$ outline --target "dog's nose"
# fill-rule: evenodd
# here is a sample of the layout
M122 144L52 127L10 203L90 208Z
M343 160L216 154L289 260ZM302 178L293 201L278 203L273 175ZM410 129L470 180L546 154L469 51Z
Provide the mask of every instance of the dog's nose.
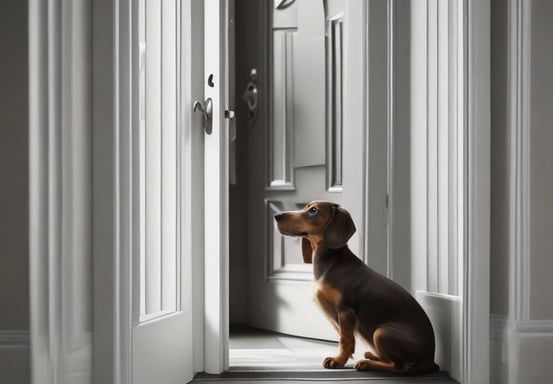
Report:
M284 217L284 215L282 214L278 214L274 215L274 217L277 222L283 219Z

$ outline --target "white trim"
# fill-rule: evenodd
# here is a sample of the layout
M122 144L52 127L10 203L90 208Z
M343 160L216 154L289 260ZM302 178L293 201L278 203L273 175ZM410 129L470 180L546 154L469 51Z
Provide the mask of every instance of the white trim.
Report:
M531 24L529 2L521 0L509 0L508 40L508 74L509 78L508 99L510 114L508 118L510 141L509 155L510 160L509 169L509 213L509 242L510 278L509 307L511 311L510 317L519 320L529 319L530 286L530 220L529 216L530 210L530 120L529 106L530 100L530 67L531 53L530 28Z
M93 163L93 188L94 210L93 226L94 238L94 307L100 309L94 311L94 323L93 378L95 382L130 383L131 351L131 297L130 256L131 251L129 225L132 200L126 198L130 194L129 174L121 175L122 170L129 169L130 159L129 137L130 133L130 92L129 65L131 0L115 0L106 2L94 2L92 8L93 30L93 106L93 140L94 144Z
M204 134L200 115L192 112L193 100L203 94L204 83L203 78L204 65L203 49L204 51L203 33L204 3L196 1L184 2L182 7L183 15L181 36L182 46L182 65L185 69L181 78L181 103L183 107L181 117L182 121L181 125L183 153L186 157L183 161L184 167L184 177L182 181L184 190L182 207L184 211L182 226L185 234L184 242L182 252L188 253L192 257L181 264L186 271L183 275L186 283L183 287L183 299L191 303L191 325L193 357L193 372L200 372L205 370L204 315L205 310L204 257Z
M92 243L90 223L92 214L90 188L92 180L91 169L90 111L92 107L90 97L90 1L77 3L50 0L29 2L29 106L30 122L29 134L30 192L30 295L31 319L30 323L32 380L38 383L65 383L69 377L85 382L91 382L92 321L91 282L86 280L89 276L88 265L91 260Z
M37 384L40 379L47 383L51 381L50 352L48 332L44 327L48 318L46 292L47 294L46 257L46 252L48 241L48 204L46 191L48 187L48 163L47 159L48 149L48 130L42 127L48 127L48 106L47 102L48 86L48 11L46 2L39 0L30 0L29 5L29 138L29 175L30 247L30 258L29 262L30 276L30 333L32 337L31 350L32 382Z
M491 382L501 384L536 382L536 378L542 373L536 371L534 367L546 367L550 360L550 353L553 349L553 320L529 321L523 321L511 320L505 316L493 314L490 317L490 340L492 356L491 363L492 375Z
M411 73L411 108L412 118L411 173L412 289L457 294L461 299L461 344L463 348L457 381L471 383L486 383L489 379L489 266L490 214L490 67L489 63L490 45L490 1L462 0L456 3L456 7L440 13L442 20L436 20L439 10L436 1L411 2L413 54ZM438 117L441 108L451 114L449 137L446 144L456 149L454 157L438 152L439 135L437 131ZM448 84L449 91L459 95L448 105L437 105L437 88ZM436 31L444 33L446 20L451 24L450 56L438 53L438 48L445 49L446 42L435 35ZM436 61L450 60L448 71L454 72L447 76L441 71L441 78L437 79ZM438 232L445 221L450 225L449 231ZM448 252L454 241L457 259ZM440 172L439 161L451 164ZM439 247L446 240L450 243L448 247ZM445 188L454 182L454 190ZM450 178L447 185L443 177ZM440 277L441 272L449 275ZM447 195L449 204L444 200Z
M213 74L217 85L212 88L206 84L204 88L204 98L213 98L213 134L204 136L204 223L205 233L210 235L204 237L205 265L204 277L205 291L205 372L217 374L229 368L228 334L229 314L228 292L229 264L229 230L228 153L228 125L223 113L227 103L228 87L228 69L225 62L226 52L226 34L228 6L228 0L205 0L204 5L204 82L208 74Z
M515 323L514 327L514 331L519 334L524 334L545 335L543 336L553 337L553 320L527 320L525 321L520 321Z
M463 324L464 333L463 378L462 382L471 383L489 383L489 315L490 311L489 284L490 268L489 264L490 254L490 121L490 0L466 0L466 16L464 24L466 44L465 48L466 52L466 87L465 124L467 157L466 162L466 188L465 193L466 209L465 262L463 268L464 280L462 289L464 313Z
M114 208L113 217L115 230L114 237L114 258L113 262L114 288L113 296L114 310L112 315L114 328L113 355L114 370L113 375L113 380L115 384L132 382L132 295L132 276L133 228L134 212L133 185L134 175L132 165L135 151L132 131L134 101L132 91L135 86L132 76L132 67L135 61L134 52L132 43L135 32L134 17L137 11L135 3L131 0L118 0L114 2L113 25L113 100L114 112L113 116L114 184Z

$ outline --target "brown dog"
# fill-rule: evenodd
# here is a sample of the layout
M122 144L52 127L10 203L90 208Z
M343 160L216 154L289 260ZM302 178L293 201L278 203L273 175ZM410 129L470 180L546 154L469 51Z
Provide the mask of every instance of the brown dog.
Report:
M381 370L399 373L418 374L435 372L440 369L434 362L435 342L433 329L428 317L415 299L403 288L391 280L375 272L354 255L347 246L347 242L354 233L356 229L349 213L334 203L315 201L306 205L303 210L287 212L275 215L279 231L285 235L302 237L302 246L304 262L313 263L316 288L316 299L339 333L339 350L337 356L324 358L323 363L324 368L342 368L355 351L355 333L359 334L373 349L375 353L365 352L365 358L357 362L353 367L359 370Z

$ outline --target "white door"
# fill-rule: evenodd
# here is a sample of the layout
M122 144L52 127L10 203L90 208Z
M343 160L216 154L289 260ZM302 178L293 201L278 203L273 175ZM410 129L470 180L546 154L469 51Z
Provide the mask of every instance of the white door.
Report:
M136 79L138 132L133 141L134 159L134 195L132 293L132 348L131 367L133 383L181 383L189 381L195 371L219 373L228 367L228 307L224 298L228 283L228 229L227 120L224 113L227 100L226 33L227 23L222 21L227 12L227 1L221 0L180 2L176 0L140 0L138 10L138 51L136 59L139 71Z
M136 81L138 86L139 134L135 142L138 159L135 185L139 226L135 231L137 236L133 280L132 383L181 383L190 380L194 371L218 373L228 367L228 306L225 294L228 290L228 173L227 169L228 135L225 114L228 90L227 75L227 23L222 21L228 10L226 0L181 3L175 0L140 0L138 9L139 75ZM198 55L203 49L204 57Z
M303 264L300 238L282 237L274 225L273 215L281 211L301 209L310 200L323 199L339 203L351 213L358 231L349 242L350 249L361 257L364 226L365 157L364 90L364 56L363 1L329 0L296 1L270 1L266 9L269 22L266 33L269 61L267 67L257 69L266 80L260 82L260 94L262 107L254 127L250 130L250 171L249 292L249 321L253 326L285 333L324 339L335 339L337 334L312 300L312 265Z
M181 121L181 90L183 69L180 63L181 46L180 33L182 25L181 8L177 0L139 0L138 6L137 40L133 41L136 48L134 59L139 71L134 71L135 99L132 153L133 160L132 259L132 371L131 380L133 384L146 383L181 383L192 377L192 362L191 301L187 295L190 258L189 249L184 240L189 239L186 213L183 207L188 187L184 186L183 179L188 175L182 160L188 155L184 137L188 135L185 131L196 127L191 127Z

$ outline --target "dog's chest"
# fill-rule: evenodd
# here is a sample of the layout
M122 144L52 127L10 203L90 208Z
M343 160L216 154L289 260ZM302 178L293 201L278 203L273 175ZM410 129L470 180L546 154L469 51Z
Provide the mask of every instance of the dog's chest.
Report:
M330 284L322 279L320 279L315 282L314 287L314 296L321 306L326 307L332 307L336 308L340 307L342 300L342 293Z

